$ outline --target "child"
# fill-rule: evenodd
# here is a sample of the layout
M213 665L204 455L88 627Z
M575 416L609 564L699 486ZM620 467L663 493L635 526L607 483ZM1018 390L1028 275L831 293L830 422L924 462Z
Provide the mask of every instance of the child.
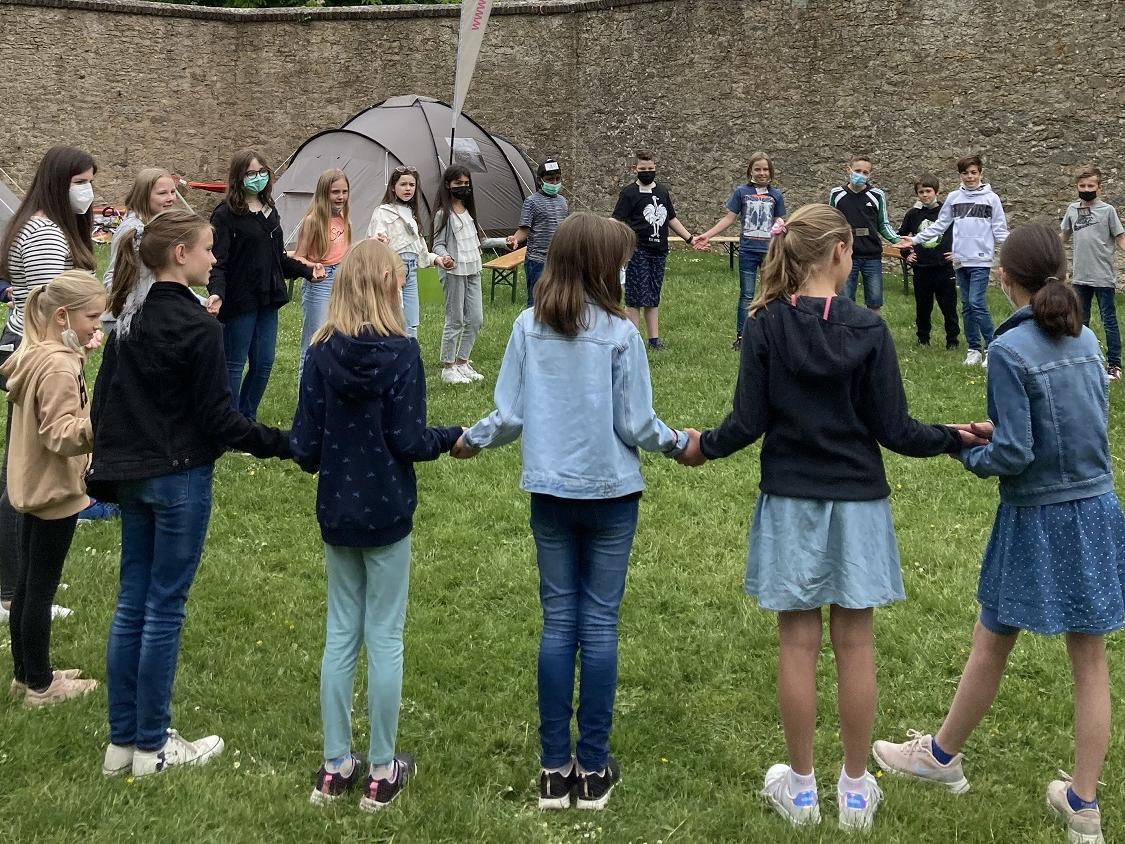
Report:
M122 518L119 592L111 626L106 657L110 738L102 766L103 773L145 776L183 765L203 764L223 751L224 743L217 735L189 742L170 727L172 691L188 593L200 562L212 504L212 480L215 461L229 448L263 457L290 455L286 433L258 425L232 408L221 324L209 315L188 287L206 285L214 263L212 229L204 219L185 210L168 210L123 237L118 255L110 310L119 327L105 348L92 403L94 449L88 488L98 498L120 502Z
M54 146L44 154L25 197L6 227L0 247L0 277L10 281L8 316L0 340L0 365L19 347L23 334L24 304L34 288L45 284L65 271L75 268L93 271L96 265L91 235L92 225L93 181L97 172L96 161L85 151L70 146ZM16 550L17 515L5 493L0 492L0 619L6 619L14 594L18 565ZM6 485L7 471L7 450L0 469L0 485ZM67 617L71 611L63 607L53 607L54 617ZM6 415L6 442L10 431L12 413Z
M770 239L770 231L776 219L784 219L786 212L782 193L773 186L774 168L770 157L765 152L756 152L751 155L747 171L747 184L736 187L726 205L726 212L714 226L695 238L695 249L706 250L709 246L709 239L725 230L740 214L741 226L739 246L739 271L740 293L736 309L736 336L731 348L736 350L741 347L742 329L755 293L758 270L765 258Z
M463 431L460 427L426 428L425 374L417 341L406 335L400 301L406 270L392 249L377 240L365 240L348 253L340 264L326 322L314 337L306 363L291 438L294 458L305 471L319 474L316 510L325 549L328 584L327 635L321 670L321 711L324 730L324 764L319 771L310 801L323 804L340 798L359 780L360 764L351 751L351 713L356 662L361 644L367 644L370 740L369 769L359 807L373 813L388 806L417 770L410 755L394 753L402 686L403 628L407 602L412 520L418 497L413 462L434 459L451 448Z
M775 227L758 292L745 327L734 409L718 428L705 432L680 460L691 465L732 454L763 436L760 493L753 517L744 589L765 609L779 613L778 695L789 760L768 769L762 794L775 810L794 825L819 822L820 816L813 766L813 744L816 714L816 665L822 637L822 606L829 605L830 634L837 665L838 702L844 761L836 791L841 829L869 829L882 795L866 764L875 713L875 672L873 648L873 609L905 598L880 445L904 455L919 457L958 452L962 441L979 441L950 427L921 424L910 417L890 331L882 320L838 293L852 270L852 228L842 214L824 205L806 205Z
M374 211L367 232L367 238L378 238L387 242L403 261L407 274L406 282L402 290L402 301L405 314L407 336L416 337L420 316L417 269L432 266L440 260L439 256L429 250L420 232L420 216L417 189L417 169L404 165L392 171L382 202Z
M917 336L919 345L928 346L930 341L931 315L935 298L944 319L946 350L956 349L959 344L959 330L957 314L957 292L952 260L952 231L947 229L940 239L934 238L909 251L907 260L913 267ZM937 197L939 182L936 176L925 175L914 183L914 189L919 205L908 210L898 230L899 235L913 236L938 217L940 206Z
M352 235L349 210L350 183L345 173L337 168L323 171L318 180L310 210L301 223L294 258L323 269L323 277L304 282L302 292L302 325L299 372L303 371L303 365L312 336L324 322L337 265L351 244Z
M111 243L108 263L103 279L107 298L112 294L112 283L117 253L125 233L140 228L158 214L171 208L175 203L177 196L176 181L168 171L160 168L145 168L138 173L126 199L126 213L114 233ZM117 325L108 311L102 317L103 332L108 335Z
M229 168L227 194L213 212L215 265L208 283L207 310L217 316L222 323L232 407L253 420L266 389L275 359L278 311L289 299L284 279L300 277L310 282L324 279L323 268L286 255L280 217L271 198L272 172L261 155L245 148L234 155Z
M999 329L990 350L987 409L993 422L974 427L992 442L960 453L963 464L978 477L1000 477L1000 503L983 562L977 596L980 606L971 651L948 714L935 736L912 733L907 743L874 742L873 755L884 770L938 784L958 795L968 790L960 751L993 703L1020 629L1050 636L1064 632L1075 685L1075 776L1052 781L1047 788L1047 805L1067 824L1070 842L1104 842L1096 791L1110 737L1110 689L1104 635L1125 625L1125 521L1114 488L1108 437L1108 385L1096 336L1083 326L1080 305L1064 281L1066 256L1058 234L1047 224L1030 224L1014 230L1000 254L1000 285L1016 311Z
M547 159L539 164L536 174L539 186L536 192L524 200L521 211L519 229L507 239L508 248L515 250L526 242L527 246L524 268L527 285L527 307L533 307L533 289L543 270L549 245L559 225L569 213L568 201L559 194L562 188L562 174L558 162L553 159Z
M694 238L677 218L672 199L666 187L656 182L657 169L654 153L647 151L637 151L633 170L637 180L622 189L612 214L614 218L623 221L634 231L637 243L626 270L625 283L625 300L627 317L639 328L642 309L650 350L663 351L666 347L659 334L659 307L668 248L668 229L672 229L690 246Z
M11 427L8 496L19 515L18 540L19 573L9 619L14 673L11 693L31 709L85 695L97 687L95 680L78 679L79 670L52 671L50 659L51 608L80 512L89 504L83 481L93 438L84 375L85 345L93 338L106 305L104 288L90 272L70 269L45 285L36 287L24 302L24 342L0 369L10 392Z
M1125 230L1114 207L1100 199L1101 173L1097 168L1087 167L1076 177L1079 200L1068 207L1061 225L1064 243L1074 238L1072 276L1075 290L1083 310L1084 323L1089 326L1093 300L1096 296L1108 347L1107 373L1110 381L1118 381L1121 376L1121 340L1115 305L1115 273L1113 263L1114 244L1125 250Z
M621 772L608 750L617 675L617 627L643 483L638 448L676 457L687 442L687 434L669 429L655 414L643 341L620 307L619 271L635 247L636 238L626 225L588 213L570 215L555 233L533 307L516 318L495 390L496 409L464 434L453 456L470 457L479 449L504 445L522 436L522 488L531 494L531 528L536 542L543 621L538 663L539 732L542 750L538 805L542 809L567 808L576 789L578 809L604 809ZM570 731L576 652L580 655L577 762L572 754Z
M855 154L846 169L848 180L846 185L833 188L830 193L829 205L843 213L852 230L853 240L852 266L844 288L844 296L856 302L860 275L863 279L864 305L879 315L883 301L882 262L882 240L896 245L907 246L890 225L885 192L871 184L873 165L869 157Z
M910 239L915 246L941 236L952 223L954 232L953 259L961 296L965 335L969 350L963 363L967 366L987 366L987 348L993 337L993 325L986 301L989 274L997 245L1002 244L1009 234L1002 202L988 184L983 182L982 160L977 154L959 160L956 165L963 184L947 196L936 220Z
M481 380L484 376L471 366L470 354L483 322L483 301L481 285L481 248L502 248L507 245L503 238L486 238L477 223L471 178L468 168L454 164L444 171L439 191L433 225L433 249L440 258L439 276L445 296L445 320L440 351L442 366L441 380L447 384L464 384Z

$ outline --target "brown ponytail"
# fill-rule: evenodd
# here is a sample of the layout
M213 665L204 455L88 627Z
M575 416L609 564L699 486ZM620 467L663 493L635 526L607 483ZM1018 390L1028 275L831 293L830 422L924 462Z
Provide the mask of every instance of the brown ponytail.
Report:
M813 203L803 206L788 217L781 232L772 236L761 272L761 280L750 310L752 316L776 299L787 299L798 292L808 276L828 259L837 243L851 244L852 231L843 215L837 210L826 205Z
M1070 285L1066 283L1066 254L1057 228L1044 223L1031 223L1016 228L1003 245L1000 256L1000 266L1008 283L1017 285L1031 295L1031 307L1037 326L1051 337L1079 336L1084 325L1080 305Z
M171 250L178 244L194 246L201 231L210 224L193 212L180 209L171 209L157 215L142 229L133 229L122 234L117 252L109 310L116 319L120 317L132 292L137 286L141 275L142 265L154 274L168 264ZM140 246L135 246L140 237Z

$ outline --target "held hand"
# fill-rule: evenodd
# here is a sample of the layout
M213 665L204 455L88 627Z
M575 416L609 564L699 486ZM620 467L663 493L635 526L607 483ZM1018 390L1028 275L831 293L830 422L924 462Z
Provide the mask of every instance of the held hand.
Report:
M973 448L989 444L989 440L977 436L970 430L961 428L956 429L961 441L960 445L962 449Z
M217 316L221 308L223 300L217 295L212 294L206 301L205 306L208 313L213 316Z
M104 332L99 328L94 331L93 336L89 342L85 344L84 348L88 350L93 350L99 348L102 344L104 340Z
M389 240L386 234L381 232L376 235L376 239L381 242L385 244L389 243Z
M707 251L709 248L709 238L703 235L698 235L691 244L693 248L699 251Z
M688 428L684 430L688 435L688 442L684 449L679 456L674 459L683 466L692 467L702 466L708 459L702 454L700 447L700 439L701 435L699 431L693 428Z
M464 432L466 429L462 428L462 434L452 448L450 452L451 456L457 459L470 459L476 456L480 453L481 449L468 446L465 442Z
M448 271L454 268L456 261L450 256L446 256L441 258L439 262L442 268Z
M907 263L911 265L916 264L918 259L916 251L911 251L906 258Z
M319 281L326 278L326 272L324 266L319 263L313 264L313 270L312 277L314 281Z
M506 246L511 250L515 250L519 248L519 243L516 236L514 234L505 238Z
M912 240L906 237L902 237L895 246L900 249L913 249L914 245Z
M944 254L945 261L952 263L954 255L955 254L951 251Z
M974 435L987 441L991 441L993 437L995 428L994 424L990 421L976 422L970 423L969 429Z

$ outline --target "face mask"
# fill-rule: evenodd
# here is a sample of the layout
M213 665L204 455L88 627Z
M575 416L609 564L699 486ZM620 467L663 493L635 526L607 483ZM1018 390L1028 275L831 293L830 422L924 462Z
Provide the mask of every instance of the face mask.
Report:
M1091 202L1096 199L1097 195L1097 191L1078 191L1078 196L1081 201Z
M637 180L643 185L650 185L654 183L656 179L656 170L647 170L637 172Z
M548 196L552 197L556 196L560 193L562 185L561 183L551 183L543 182L540 189Z
M253 176L246 176L243 180L243 185L249 193L257 194L264 190L270 180L268 174L258 174Z
M71 327L69 321L69 314L66 315L67 323L67 328L61 332L61 340L66 347L75 352L80 354L83 352L83 348L76 333Z
M85 214L89 209L92 204L94 197L94 190L90 183L79 184L71 185L69 189L69 200L71 207L75 214L80 215Z
M850 184L856 187L864 187L868 182L868 177L862 173L852 172L850 175Z
M331 208L333 216L339 216L343 214L344 204L332 204Z
M472 198L473 194L473 190L471 186L459 186L457 187L449 187L450 193L454 198L463 202Z

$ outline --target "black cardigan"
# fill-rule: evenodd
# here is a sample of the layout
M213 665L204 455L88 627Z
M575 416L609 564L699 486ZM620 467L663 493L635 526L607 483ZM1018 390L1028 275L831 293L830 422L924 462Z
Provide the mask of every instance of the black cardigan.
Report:
M222 321L259 309L279 308L288 302L285 278L312 278L312 268L285 253L280 216L276 209L271 207L268 216L255 212L236 215L224 200L212 213L211 221L214 231L213 252L217 261L211 272L207 291L223 299L218 318Z
M112 500L112 482L159 477L214 462L229 447L264 457L290 457L287 432L257 424L232 408L221 325L203 309L187 287L174 282L157 282L150 290L126 337L111 332L97 377L91 409L95 451L90 479L99 486L94 495Z

